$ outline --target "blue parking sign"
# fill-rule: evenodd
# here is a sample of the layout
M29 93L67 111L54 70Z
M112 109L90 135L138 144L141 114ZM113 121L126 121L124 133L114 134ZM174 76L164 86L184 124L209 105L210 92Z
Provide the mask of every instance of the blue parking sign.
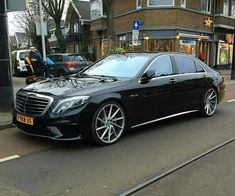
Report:
M139 30L140 22L138 20L134 20L133 23L133 30Z

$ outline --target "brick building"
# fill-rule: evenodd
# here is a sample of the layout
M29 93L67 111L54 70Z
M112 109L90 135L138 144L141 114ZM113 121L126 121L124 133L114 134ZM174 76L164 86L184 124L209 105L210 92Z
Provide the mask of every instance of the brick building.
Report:
M224 66L231 63L232 46L235 10L235 0L148 0L116 0L114 8L114 20L115 42L116 47L122 47L129 51L175 51L184 52L197 57L200 51L203 55L206 63L213 65ZM105 33L107 28L107 19L105 15L106 8L102 4L102 0L91 0L91 15L92 19L91 26L92 35L97 57L98 58L106 54L107 48L107 38ZM132 25L135 20L139 21L140 25L138 40L138 46L132 46Z

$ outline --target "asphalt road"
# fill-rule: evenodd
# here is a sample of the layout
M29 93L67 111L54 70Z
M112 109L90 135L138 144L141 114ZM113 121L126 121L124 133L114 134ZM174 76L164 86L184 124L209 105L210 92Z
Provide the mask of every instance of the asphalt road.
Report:
M235 99L235 93L230 93L234 86L230 85L228 96L223 103L219 106L218 110L214 116L210 118L201 118L194 114L179 117L156 123L127 132L117 144L105 147L100 147L94 146L85 141L75 142L58 142L40 138L30 137L20 133L16 128L8 129L0 131L0 195L72 195L114 195L139 182L151 176L174 166L197 155L214 146L231 138L235 137L234 126L234 120L235 102L226 103L228 99ZM209 162L205 158L203 163L205 167L201 167L193 164L182 170L175 173L170 176L162 183L155 185L155 184L139 193L139 195L181 195L175 193L182 193L181 186L188 185L186 194L182 195L198 195L197 185L208 185L208 180L213 183L213 176L206 178L217 168L208 167L213 163L221 163L221 159L215 156L211 158ZM234 144L232 149L226 150L223 158L228 160L228 164L222 165L224 169L229 168L233 168L234 163L230 157L234 157ZM232 174L231 169L227 170L220 169L214 177L224 176L228 173ZM194 178L190 181L188 177L200 172L204 174L203 178ZM1 162L2 158L13 156L14 154L20 157L9 161ZM229 184L228 180L234 180L234 174L233 176L225 181L232 189L233 181ZM205 190L200 193L207 193L202 195L209 195ZM219 189L218 183L213 184ZM21 79L15 84L20 84ZM157 193L155 188L159 188ZM215 178L216 182L220 181Z

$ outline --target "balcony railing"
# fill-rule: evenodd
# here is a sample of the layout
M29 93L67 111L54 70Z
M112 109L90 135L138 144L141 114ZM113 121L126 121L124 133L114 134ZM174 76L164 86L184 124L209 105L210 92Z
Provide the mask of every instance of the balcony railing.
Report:
M81 33L75 33L67 35L66 36L66 42L77 42L81 41Z

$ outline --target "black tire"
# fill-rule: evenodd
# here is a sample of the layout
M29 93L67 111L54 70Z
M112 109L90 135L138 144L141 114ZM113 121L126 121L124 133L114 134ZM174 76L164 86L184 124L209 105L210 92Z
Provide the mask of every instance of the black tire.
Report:
M58 72L58 76L63 76L67 75L65 71L62 69L61 68Z
M205 117L209 117L213 115L216 111L218 103L218 95L215 89L214 88L210 88L206 90L203 96L201 103L200 110L199 112L201 116Z
M20 73L17 68L14 68L14 72L13 75L17 77L21 76L20 75Z
M109 101L102 104L96 111L93 117L91 131L91 138L93 142L93 143L104 146L112 144L118 141L122 135L125 129L126 121L126 116L123 107L118 103L113 101Z

